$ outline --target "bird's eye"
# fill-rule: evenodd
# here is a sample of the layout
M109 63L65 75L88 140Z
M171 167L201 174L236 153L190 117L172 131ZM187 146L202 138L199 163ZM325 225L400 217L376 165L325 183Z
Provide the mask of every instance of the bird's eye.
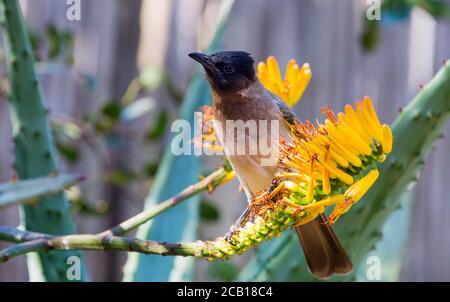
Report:
M229 64L228 64L223 67L223 71L226 73L231 73L235 71L233 70L235 70L233 66Z

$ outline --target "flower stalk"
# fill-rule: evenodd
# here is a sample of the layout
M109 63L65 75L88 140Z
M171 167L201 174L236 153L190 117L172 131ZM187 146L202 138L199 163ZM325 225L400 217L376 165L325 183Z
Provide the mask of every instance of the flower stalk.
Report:
M181 192L173 197L163 202L159 203L147 210L145 210L114 227L104 232L104 234L115 236L120 236L133 230L167 210L175 206L188 199L192 196L200 193L204 191L213 191L216 187L225 183L232 179L235 175L234 171L230 170L227 166L225 166L215 171L197 183L186 188Z
M86 234L62 236L58 236L18 229L11 227L0 226L0 240L9 242L18 243L1 251L0 252L0 262L4 262L14 257L31 252L47 252L53 250L106 250L129 251L150 254L169 255L192 256L201 257L204 253L202 251L203 245L200 241L192 243L173 243L159 242L128 237L119 237L119 236L131 231L155 217L188 199L192 196L205 191L211 192L218 186L222 185L232 179L235 175L226 163L225 165L202 179L197 183L185 188L182 192L155 206L136 215L114 227L98 234Z
M198 243L163 243L128 237L106 236L88 234L59 236L50 236L43 234L30 233L26 231L21 231L14 228L1 227L0 231L2 238L15 238L15 240L35 238L34 240L22 242L0 251L0 263L5 262L14 257L33 252L47 252L55 250L67 251L72 250L110 250L132 252L136 252L148 254L158 254L164 256L172 255L187 256L194 256L198 257L200 255Z

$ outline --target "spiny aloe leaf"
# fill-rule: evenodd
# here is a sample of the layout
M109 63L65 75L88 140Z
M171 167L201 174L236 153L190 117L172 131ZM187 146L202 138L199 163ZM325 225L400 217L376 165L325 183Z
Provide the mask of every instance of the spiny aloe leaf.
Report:
M393 150L384 163L380 165L380 177L364 198L335 225L335 231L350 255L356 267L375 246L382 236L382 230L385 223L392 213L400 206L401 198L417 180L417 175L434 142L441 136L444 127L450 116L450 61L447 62L438 73L402 111L392 125L394 136L394 145ZM307 271L306 264L301 252L297 238L286 235L267 246L264 254L256 254L240 273L238 280L264 281L268 280L277 281L316 281ZM355 280L355 274L343 277L336 277L332 280Z
M78 175L58 175L56 176L52 176L33 179L7 183L0 184L0 209L19 204L33 203L44 197L48 197L53 194L60 192L75 185L83 179Z
M52 135L49 128L48 118L48 110L44 105L35 69L35 61L18 1L12 0L0 0L0 19L5 58L10 86L8 98L11 116L12 134L14 145L14 167L20 179L29 179L48 175L57 169L56 153ZM27 230L45 233L62 235L75 233L75 228L71 215L69 202L62 192L40 200L38 206L24 205L21 212L21 222ZM30 253L27 258L31 281L68 281L67 271L69 267L67 263L68 257L74 256L81 260L81 254L76 251L62 251L64 252ZM81 281L88 279L83 260L81 262Z
M200 196L193 196L190 200L163 214L139 228L137 235L139 238L163 241L192 241L197 239L197 229L199 217L198 208ZM157 173L153 187L146 200L145 207L147 208L174 195L197 180L200 173L201 158L194 156L175 156L169 146L165 153ZM124 269L124 281L192 281L194 268L194 259L190 257L166 257L138 254L129 254L128 260ZM198 72L191 83L180 110L180 118L188 121L190 125L194 125L194 112L198 111L200 106L204 105L211 99L209 89L203 75ZM228 0L223 2L222 10L219 27L207 52L214 52L219 50L228 17L235 0Z
M392 213L383 227L382 232L382 239L376 244L376 248L368 254L356 269L355 274L357 281L374 281L391 282L398 281L401 271L402 259L404 254L409 233L409 228L411 219L412 199L412 192L410 190L401 197L401 208Z

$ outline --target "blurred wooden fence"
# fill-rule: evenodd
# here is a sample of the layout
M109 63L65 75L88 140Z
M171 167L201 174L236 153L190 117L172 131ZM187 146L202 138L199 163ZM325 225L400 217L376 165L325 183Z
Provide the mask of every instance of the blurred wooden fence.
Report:
M313 79L296 111L302 119L314 119L322 105L330 105L337 109L367 94L375 100L377 109L383 122L392 122L398 111L418 92L420 84L428 82L444 60L450 58L450 22L436 21L420 10L413 11L410 19L383 26L381 46L373 53L363 55L358 40L362 27L362 16L367 8L365 0L308 0L302 1L238 0L227 29L225 49L239 49L251 52L258 61L270 54L276 55L284 66L291 57L312 64ZM53 23L59 27L72 30L76 34L75 63L72 69L58 63L50 69L41 70L40 78L44 94L52 111L78 117L97 108L104 101L121 96L139 68L147 64L166 67L180 88L185 88L195 65L185 56L188 52L204 45L211 34L220 1L186 0L100 0L90 1L82 0L82 21L66 21L66 1L44 0L22 1L27 21L35 31L44 31L47 23ZM425 281L450 281L450 238L446 232L450 227L450 197L446 191L450 176L450 140L447 136L437 144L426 164L412 196L413 210L409 239L401 275L402 280ZM108 198L113 208L111 214L103 218L77 218L79 232L96 232L138 211L143 203L134 199L133 188L125 191L112 187L103 188L100 181L90 181L82 186L92 198ZM119 280L124 257L115 253L89 253L90 272L94 280ZM216 204L222 210L222 220L201 230L202 237L213 238L224 233L230 223L240 212L240 207L227 205L230 190L220 189L214 195ZM0 181L7 181L10 175L11 147L7 105L2 101L0 105ZM23 256L0 266L0 281L27 280L27 274ZM111 160L118 165L137 165L132 159L142 157L138 144L123 141ZM93 157L88 156L81 163L66 169L80 171L95 180L100 168ZM0 212L0 224L14 225L18 223L17 208ZM80 74L95 77L94 89L87 89ZM158 101L164 103L164 94L157 94ZM236 194L237 204L242 197ZM237 186L235 182L228 186Z

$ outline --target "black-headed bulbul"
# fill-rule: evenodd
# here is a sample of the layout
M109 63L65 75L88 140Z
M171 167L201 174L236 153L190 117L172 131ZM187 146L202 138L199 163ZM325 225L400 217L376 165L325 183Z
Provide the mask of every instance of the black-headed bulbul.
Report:
M234 147L238 141L252 144L259 143L259 138L251 136L261 131L245 131L240 133L246 137L240 139L235 135L226 135L226 121L255 121L259 128L259 121L278 121L278 136L289 141L292 123L299 120L296 116L282 100L267 90L259 81L255 73L254 61L249 53L241 51L226 51L208 55L196 52L188 54L190 57L200 63L203 67L212 92L214 119L222 124L222 129L216 132L219 141L224 148L225 154L229 160L250 202L255 195L264 190L269 190L278 168L276 162L271 165L261 164L262 154L233 154L227 146L232 143ZM310 272L319 278L327 278L335 274L346 274L352 272L352 264L347 254L339 242L330 225L326 224L326 220L322 214L315 220L296 228L307 262ZM267 139L272 139L269 134Z

